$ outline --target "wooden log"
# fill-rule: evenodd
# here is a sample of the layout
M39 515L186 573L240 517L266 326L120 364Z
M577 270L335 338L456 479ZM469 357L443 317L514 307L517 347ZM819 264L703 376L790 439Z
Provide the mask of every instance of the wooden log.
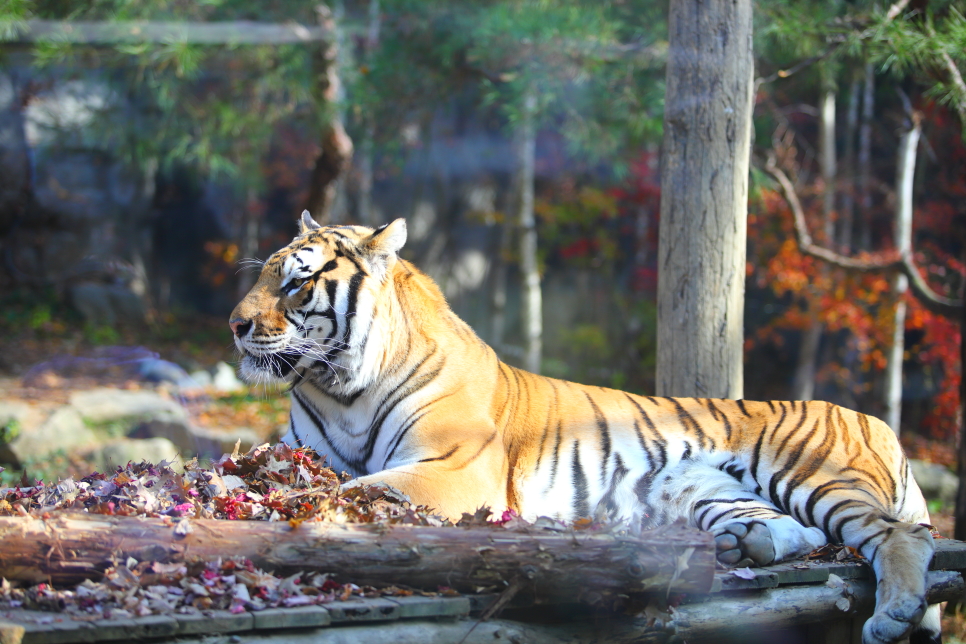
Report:
M434 590L443 585L470 593L484 587L499 591L513 584L538 602L589 600L607 593L654 591L708 592L712 585L715 563L714 543L709 534L676 523L633 537L581 531L558 532L528 527L525 531L488 528L445 528L375 524L302 523L296 527L277 522L192 520L190 532L179 536L170 520L81 514L58 514L46 520L32 517L0 517L0 576L15 581L67 583L98 577L111 562L130 558L168 562L240 557L251 559L256 566L284 574L311 570L334 573L339 580L364 585L402 584Z
M705 603L684 604L673 609L670 623L664 627L642 626L635 628L624 625L625 634L615 633L611 640L615 643L629 641L659 642L664 641L713 642L727 636L738 636L848 618L852 616L871 614L875 604L875 581L854 579L811 585L794 585L735 595L724 593ZM966 589L963 577L959 572L945 571L930 571L927 575L927 601L931 604L946 601L962 595Z

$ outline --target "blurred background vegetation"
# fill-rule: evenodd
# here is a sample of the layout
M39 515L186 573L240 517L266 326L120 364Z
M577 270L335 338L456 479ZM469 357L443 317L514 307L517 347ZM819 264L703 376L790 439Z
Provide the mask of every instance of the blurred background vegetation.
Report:
M378 225L405 216L411 233L403 255L437 279L456 311L511 364L524 360L518 214L526 182L520 150L529 134L535 146L533 188L543 302L543 374L653 394L662 121L667 43L666 4L613 0L373 0L330 4L233 0L0 0L0 371L9 392L82 386L81 380L24 381L38 364L59 355L88 356L105 346L143 346L189 374L233 359L227 315L255 277L239 260L266 257L292 239L301 208L322 209L330 222ZM822 265L797 250L788 203L763 167L769 154L792 179L816 239L846 255L871 256L894 249L899 143L913 122L922 123L913 184L915 256L934 290L960 298L966 272L966 158L956 84L943 63L964 63L966 20L952 1L905 2L894 16L872 1L837 2L760 0L756 3L754 160L748 238L745 392L749 399L820 398L881 417L884 412L886 358L893 342L897 297L905 300L901 435L912 452L951 466L959 419L959 325L896 293L891 274L852 274ZM242 424L269 438L285 418L279 392L218 393L204 423L230 430ZM78 42L88 20L128 27L134 22L234 25L239 37L213 44L175 35L147 41L134 35L94 42ZM308 35L300 42L250 44L254 24L275 24ZM333 167L329 197L316 195L324 168Z

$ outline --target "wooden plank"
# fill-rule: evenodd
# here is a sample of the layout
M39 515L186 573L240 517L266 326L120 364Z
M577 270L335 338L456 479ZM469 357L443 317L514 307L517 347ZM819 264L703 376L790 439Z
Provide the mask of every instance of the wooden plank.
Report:
M935 554L930 566L930 570L966 570L966 542L959 541L952 539L936 539L935 542L936 549Z
M36 19L14 23L0 24L0 33L12 27L14 35L5 41L15 43L54 42L66 42L78 44L101 45L121 43L185 43L201 45L271 45L307 43L327 40L330 36L328 31L319 26L308 26L295 23L287 24L262 23L250 21L193 22L133 21L57 21Z
M178 623L179 629L179 635L212 634L242 632L252 630L254 626L254 619L252 613L245 612L237 614L222 610L209 611L205 614L198 613L190 614L175 614L174 617Z
M385 599L361 599L342 602L334 602L326 605L326 610L330 613L332 624L338 624L350 622L362 622L396 620L400 618L401 608L399 604Z
M295 628L323 627L331 624L331 617L327 609L317 606L306 606L295 608L269 608L253 613L254 623L254 629L259 630Z
M399 619L434 617L459 617L468 615L470 611L470 600L465 597L433 597L412 596L408 597L389 597L383 598L400 606Z
M779 577L777 573L772 571L770 566L766 568L756 568L750 569L755 573L755 577L751 579L747 579L739 577L729 572L716 574L716 583L713 585L712 592L774 588L779 585Z

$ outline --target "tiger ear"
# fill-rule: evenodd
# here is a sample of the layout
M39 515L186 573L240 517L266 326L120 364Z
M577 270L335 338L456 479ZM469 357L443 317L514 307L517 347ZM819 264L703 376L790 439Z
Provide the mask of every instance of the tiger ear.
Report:
M363 251L373 255L393 256L405 245L407 237L407 227L404 219L400 218L378 228L359 244Z
M299 227L299 234L304 234L309 231L320 229L321 227L311 216L308 210L303 210L301 217L298 223Z
M403 247L407 238L407 229L405 220L400 218L376 229L371 235L360 242L359 247L377 269L388 271L395 263L398 251Z

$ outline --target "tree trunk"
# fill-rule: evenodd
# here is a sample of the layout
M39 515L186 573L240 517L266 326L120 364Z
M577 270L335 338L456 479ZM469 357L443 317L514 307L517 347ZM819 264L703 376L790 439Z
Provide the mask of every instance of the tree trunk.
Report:
M667 63L659 242L657 395L742 398L743 392L743 313L745 276L747 201L752 99L752 12L750 0L710 0L704 3L682 1L671 3L669 19L670 49Z
M874 95L875 77L874 68L871 63L866 63L863 94L862 115L859 135L858 170L859 177L858 188L860 211L862 213L859 246L860 250L870 250L872 245L871 238L871 222L869 218L872 204L871 188L872 170L871 154L872 138L872 122L874 115Z
M260 237L259 232L259 207L254 189L249 188L241 224L239 251L239 256L241 260L256 259L258 251ZM236 297L239 301L244 298L255 283L257 276L257 271L249 267L245 266L239 274Z
M856 144L855 140L858 127L858 118L860 98L860 84L857 78L853 78L850 84L848 109L847 114L844 159L844 188L842 196L837 240L840 251L845 254L851 254L852 234L854 224L855 208L856 173L855 169L856 157Z
M823 208L825 243L832 247L835 241L835 215L834 217L837 174L836 139L836 95L827 64L823 69L823 90L820 106L820 158L821 172L823 179Z
M375 127L374 118L370 113L363 116L364 125L363 139L361 147L361 156L358 169L359 173L358 220L363 225L376 226L372 197L374 178L374 149ZM381 19L379 0L369 0L369 21L363 56L367 61L371 58L378 44Z
M499 224L498 239L496 249L496 256L491 264L492 268L491 279L491 320L490 337L491 346L499 353L503 352L505 336L505 315L507 299L507 259L511 252L512 242L512 232L509 224L504 216L504 221Z
M316 221L322 224L330 223L333 204L336 198L337 182L350 165L353 151L353 143L345 130L337 109L340 90L340 83L338 75L338 47L335 35L337 26L331 10L323 4L317 7L321 27L332 37L324 41L315 61L316 71L316 85L315 90L318 111L326 121L322 129L321 150L317 158L310 178L309 193L304 206Z
M837 155L835 134L836 122L835 104L836 96L827 65L822 68L823 91L819 104L819 156L820 171L823 181L823 231L826 245L832 246L834 242L835 223L834 210L837 174ZM797 364L793 380L792 395L793 400L812 400L814 396L819 352L824 325L819 315L817 301L809 297L806 302L810 324L802 333ZM821 274L827 274L829 268L822 264L818 269Z
M534 211L535 151L535 126L536 96L531 88L525 91L521 123L518 131L519 177L520 200L519 207L520 247L520 267L523 284L522 295L522 307L524 350L524 369L533 373L540 373L542 345L542 297L537 256L537 238Z
M798 359L792 385L792 400L811 401L814 397L817 358L822 332L822 324L813 310L816 305L809 303L809 314L810 324L802 333L800 343Z
M229 556L251 559L256 566L283 574L312 570L334 573L342 581L379 586L399 584L434 590L442 584L468 593L490 585L502 589L513 582L525 584L539 601L564 600L576 601L591 591L621 593L651 590L705 592L711 588L715 567L715 546L710 534L676 523L631 538L591 532L556 532L532 527L524 530L304 522L295 528L284 522L191 520L189 533L180 537L169 520L81 514L60 514L46 520L24 517L0 518L0 530L4 546L0 554L0 576L9 580L75 583L85 578L97 578L110 563L121 560L212 561Z
M897 194L894 227L894 244L901 255L909 255L912 251L913 188L917 152L921 129L918 114L914 114L911 126L903 135L900 141L897 168L896 190ZM900 430L902 391L902 372L904 349L904 326L906 314L905 295L908 289L908 278L900 273L894 276L893 293L895 300L893 337L887 358L884 420L898 436Z

